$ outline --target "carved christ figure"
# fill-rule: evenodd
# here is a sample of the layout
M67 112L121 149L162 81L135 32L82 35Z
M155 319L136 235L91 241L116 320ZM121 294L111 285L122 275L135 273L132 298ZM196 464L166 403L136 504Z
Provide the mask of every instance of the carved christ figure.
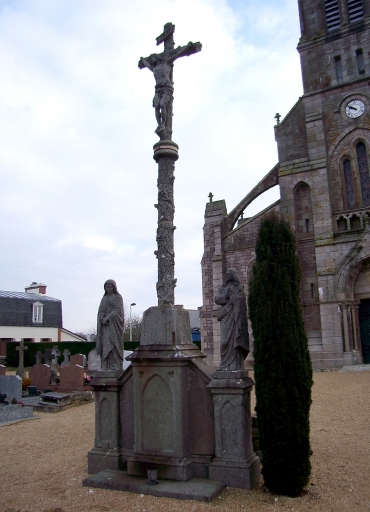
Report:
M172 114L173 88L173 64L175 60L183 56L188 56L201 50L202 46L199 42L195 43L189 42L186 46L174 48L173 34L174 30L174 25L170 24L166 24L164 33L157 40L157 45L164 41L165 45L164 52L157 54L153 54L145 58L141 57L138 64L140 69L147 67L153 74L156 82L155 89L155 94L153 100L153 106L155 109L155 114L158 125L156 132L159 135L167 132L167 136L170 137L172 129L172 119L169 118Z

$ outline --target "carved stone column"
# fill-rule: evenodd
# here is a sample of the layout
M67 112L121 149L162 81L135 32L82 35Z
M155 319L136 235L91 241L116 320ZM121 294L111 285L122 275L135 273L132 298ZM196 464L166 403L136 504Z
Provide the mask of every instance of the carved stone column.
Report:
M349 329L348 314L348 304L346 303L342 303L341 306L343 322L344 345L345 351L345 352L349 352L350 350L349 335L348 327Z
M358 301L356 302L352 302L350 306L351 310L352 327L353 331L353 350L355 351L359 351L359 334L358 317L359 303Z
M178 145L172 141L168 140L158 142L154 146L154 158L158 164L158 204L155 205L158 210L157 244L158 248L155 252L158 260L158 281L156 287L159 307L163 304L174 304L174 289L176 285L176 280L174 276L175 257L174 248L174 233L175 227L173 224L175 207L174 206L174 163L178 158Z

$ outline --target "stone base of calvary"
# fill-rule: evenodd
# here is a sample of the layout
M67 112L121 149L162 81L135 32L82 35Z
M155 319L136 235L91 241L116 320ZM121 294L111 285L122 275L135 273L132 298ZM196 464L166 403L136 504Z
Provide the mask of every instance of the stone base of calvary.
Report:
M210 499L216 495L226 486L252 489L260 477L260 461L253 451L251 431L250 394L253 384L246 371L212 371L203 361L204 356L191 341L189 315L181 306L161 306L145 311L143 334L140 345L130 357L132 365L120 375L112 375L108 372L96 372L92 381L95 392L95 406L96 428L95 445L88 455L88 472L96 475L84 480L84 485L135 491L145 493L160 492L161 482L157 488L146 486L148 469L157 469L159 482L163 479L184 482L196 479L208 479L220 482ZM126 471L128 475L145 478L144 487L142 480L124 479L113 473L105 470ZM207 482L201 482L205 495L201 492L196 493L197 499L207 499ZM179 486L173 496L186 497Z
M226 282L216 302L222 307L221 333L225 333L225 356L218 371L214 372L203 362L204 354L192 343L189 315L183 307L174 305L174 252L173 233L174 201L173 197L174 163L178 157L178 146L172 141L173 63L177 58L201 51L201 43L189 43L185 46L174 48L173 35L175 26L169 23L161 36L157 37L157 44L164 42L164 52L140 59L139 68L150 68L157 83L153 103L158 124L156 131L161 140L154 145L154 158L158 164L158 222L157 237L158 279L157 286L158 306L150 308L144 313L140 345L129 358L131 365L125 371L101 370L94 373L92 383L95 393L95 445L88 455L88 470L91 476L83 481L85 486L124 490L146 494L210 501L226 486L252 489L260 477L260 461L253 451L250 403L250 394L254 383L244 369L243 362L247 353L248 335L241 322L236 326L237 336L232 333L233 304L245 302L245 296L230 279Z

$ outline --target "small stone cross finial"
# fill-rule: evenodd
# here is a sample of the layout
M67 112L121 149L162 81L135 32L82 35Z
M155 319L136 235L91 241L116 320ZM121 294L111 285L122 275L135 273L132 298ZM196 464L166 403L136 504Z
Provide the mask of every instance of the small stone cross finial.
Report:
M212 200L214 196L211 191L208 196L209 198L209 203L212 203Z
M281 116L279 113L275 113L277 114L273 117L277 120L277 124L280 124L280 120Z
M17 347L16 348L17 351L19 351L19 364L16 374L22 378L23 378L24 374L24 351L29 349L28 348L24 346L24 342L23 338L20 342L20 345Z

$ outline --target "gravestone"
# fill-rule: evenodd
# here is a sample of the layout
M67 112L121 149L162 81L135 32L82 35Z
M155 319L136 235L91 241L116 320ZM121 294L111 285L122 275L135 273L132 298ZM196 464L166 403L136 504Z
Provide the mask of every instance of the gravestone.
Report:
M89 352L88 357L88 370L91 371L97 371L101 369L101 356L97 354L97 351L98 350L94 349Z
M0 376L3 375L7 374L6 373L6 366L2 365L0 365Z
M54 346L51 351L52 357L52 364L58 365L58 358L60 355L61 354L59 348L56 346Z
M30 419L33 417L33 407L24 407L20 404L10 404L5 407L0 407L0 423L8 422L12 422L21 420Z
M29 348L24 346L24 341L23 338L20 342L20 345L16 347L16 349L19 353L19 363L18 368L16 372L16 374L22 378L23 380L24 374L24 351L29 350L27 349Z
M50 366L45 364L42 364L31 367L29 370L29 377L31 381L31 385L37 387L37 389L43 392L47 388L48 388L50 384L51 372Z
M36 362L35 364L37 365L42 364L42 361L43 355L41 351L37 351L35 356Z
M52 351L52 349L46 349L44 355L43 353L44 364L49 365L49 367L52 363L54 358Z
M72 365L61 368L60 373L60 383L59 387L60 391L65 392L82 391L84 387L84 369L81 365L70 364Z
M18 401L20 401L22 397L22 379L19 375L14 376L10 376L4 375L6 376L0 376L0 393L8 395L6 399L10 404L14 398Z
M69 358L70 354L70 351L67 349L66 348L63 352L64 359L62 363L61 362L61 367L69 366L70 364Z
M81 365L79 366L85 367L86 365L86 356L82 354L75 354L70 357L70 365Z

